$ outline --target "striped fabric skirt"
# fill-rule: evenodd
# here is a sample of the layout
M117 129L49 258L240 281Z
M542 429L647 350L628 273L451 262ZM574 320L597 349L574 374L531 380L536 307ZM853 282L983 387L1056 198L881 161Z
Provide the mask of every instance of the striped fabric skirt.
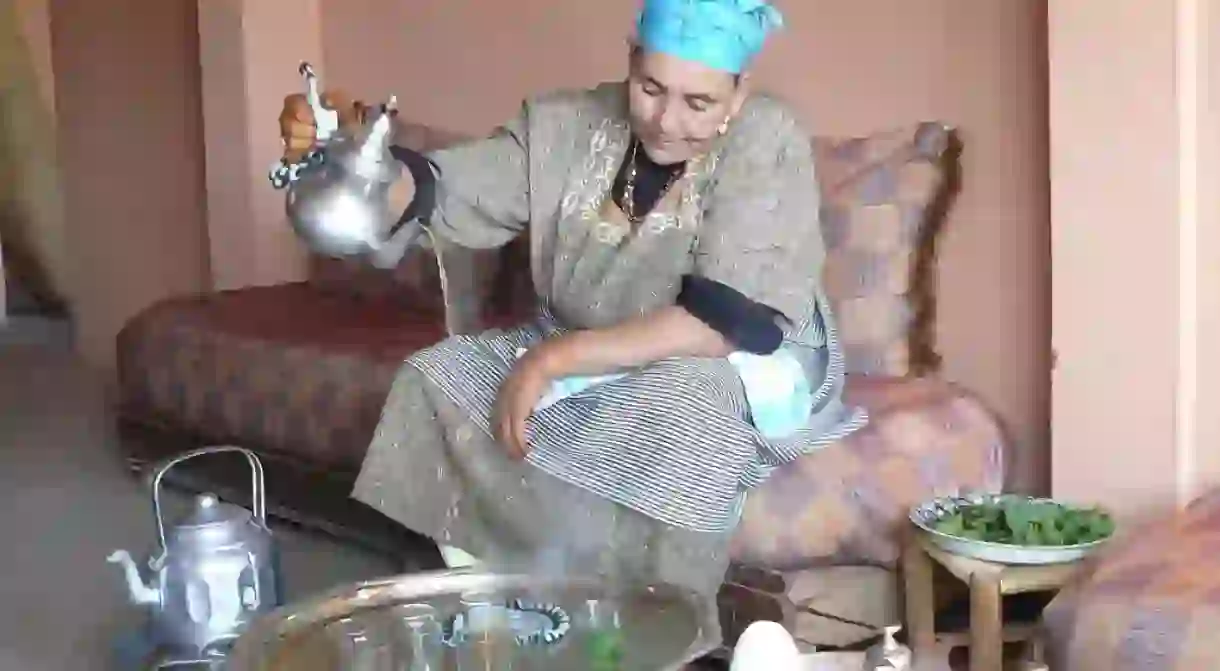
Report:
M552 332L542 325L451 338L409 359L396 377L352 496L440 544L461 547L495 569L599 575L621 584L665 582L688 588L708 600L708 650L720 644L714 601L729 561L728 544L748 487L775 452L752 428L741 380L726 359L673 359L660 362L566 398L534 414L526 430L531 452L525 461L514 461L492 437L489 418L498 390L522 348L528 348ZM831 429L809 433L810 440L830 442L854 429L852 414L840 407L816 417Z

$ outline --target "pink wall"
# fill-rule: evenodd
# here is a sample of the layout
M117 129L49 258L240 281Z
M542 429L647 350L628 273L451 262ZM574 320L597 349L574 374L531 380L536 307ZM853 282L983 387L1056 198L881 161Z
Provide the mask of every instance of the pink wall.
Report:
M200 0L199 25L205 143L206 183L209 196L207 218L213 286L221 289L270 284L304 277L305 255L283 218L283 194L269 187L267 172L282 151L276 121L285 95L301 86L297 68L300 60L320 60L319 0Z
M84 347L96 360L108 360L113 333L132 312L161 296L205 286L210 268L219 287L276 282L301 276L300 250L287 232L278 195L266 187L265 171L277 154L275 118L283 95L299 87L294 64L303 57L317 61L328 80L372 99L397 93L408 116L459 130L480 131L506 118L523 96L549 88L619 77L636 0L593 3L535 0L491 3L474 0L346 0L211 0L198 3L201 45L195 45L194 2L170 0L153 3L51 0L57 96L75 250L82 273ZM1045 482L1048 427L1049 234L1045 66L1045 3L1032 0L993 2L866 0L782 1L790 26L760 63L759 82L796 102L813 128L822 133L862 133L918 119L943 119L962 128L966 186L941 245L939 338L947 376L977 391L1003 416L1021 448L1016 467L1023 482ZM99 170L98 156L112 161Z
M1206 0L1178 0L1154 3L1123 0L1105 4L1053 3L1050 20L1054 289L1054 489L1057 495L1108 503L1126 515L1139 515L1186 502L1220 481L1220 349L1220 195L1214 187L1220 175L1220 10Z
M208 265L204 210L200 84L195 0L112 0L49 0L50 63L54 71L54 101L58 124L59 161L66 206L65 242L71 269L70 295L78 334L78 347L88 361L105 370L113 365L114 336L126 319L162 297L199 291L207 285Z
M1023 450L1016 465L1022 482L1046 482L1048 430L1049 230L1046 106L1045 2L1034 0L989 1L791 0L781 3L789 26L764 56L758 68L760 84L796 102L816 133L862 133L919 119L942 119L960 127L964 141L965 187L943 239L940 269L940 347L945 355L945 375L980 393L1003 416ZM624 50L636 4L634 0L595 3L537 0L491 3L476 0L351 0L321 5L325 73L330 82L372 100L398 94L405 116L461 130L481 131L508 117L525 94L561 85L579 85L623 76Z
M959 125L965 140L966 185L942 244L940 341L948 376L979 392L1005 418L1023 450L1017 465L1023 480L1045 481L1048 434L1050 305L1048 252L1054 252L1054 490L1066 496L1104 500L1126 511L1184 501L1220 479L1220 349L1220 264L1220 192L1206 187L1220 178L1220 15L1203 0L1051 4L1049 36L1052 66L1047 74L1047 3L1030 0L995 2L867 0L789 0L785 4L791 28L762 59L759 80L796 102L818 133L861 133L914 119L939 118ZM397 92L408 116L461 130L479 131L505 118L529 92L621 76L623 49L635 1L584 3L540 0L488 3L471 0L347 0L210 0L199 4L203 44L197 46L194 1L18 0L25 29L43 77L56 76L43 94L59 113L61 158L69 205L67 228L83 351L95 362L108 361L114 333L125 318L159 297L205 287L211 264L222 287L299 277L299 249L286 233L277 195L265 188L264 171L277 151L274 121L282 95L296 87L295 62L314 59L331 80L371 99ZM1048 160L1054 177L1054 236L1050 235ZM208 227L204 226L204 155L208 160ZM1047 77L1054 141L1048 158Z

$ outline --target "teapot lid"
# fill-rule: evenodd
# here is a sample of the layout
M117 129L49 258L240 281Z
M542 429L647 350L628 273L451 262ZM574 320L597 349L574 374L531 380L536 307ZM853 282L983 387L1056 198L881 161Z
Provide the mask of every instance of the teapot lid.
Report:
M236 505L220 501L216 495L211 493L205 493L196 497L192 511L174 526L174 534L187 533L227 525L243 524L251 519L251 511Z

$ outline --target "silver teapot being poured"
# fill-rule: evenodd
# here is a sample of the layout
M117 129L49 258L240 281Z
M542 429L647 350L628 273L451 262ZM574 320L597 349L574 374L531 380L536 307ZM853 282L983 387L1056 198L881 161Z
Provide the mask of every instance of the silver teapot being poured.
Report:
M289 221L296 234L311 251L325 256L342 257L368 256L376 265L392 265L413 242L422 230L420 220L390 210L388 196L389 187L402 176L402 163L390 152L396 99L392 96L386 104L370 109L362 126L349 129L339 128L336 111L323 108L317 77L309 63L302 63L300 70L306 82L306 96L315 116L318 146L299 163L292 165L282 161L271 171L272 186L288 189L286 208ZM431 173L415 175L418 191L421 178L435 180Z

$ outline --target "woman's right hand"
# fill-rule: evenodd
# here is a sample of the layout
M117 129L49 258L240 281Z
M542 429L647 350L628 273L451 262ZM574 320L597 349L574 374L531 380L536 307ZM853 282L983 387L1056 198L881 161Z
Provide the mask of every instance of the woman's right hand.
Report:
M285 97L279 120L284 149L284 160L290 164L297 163L307 155L316 145L316 118L304 93L295 93ZM364 123L366 113L369 108L359 101L353 100L341 90L324 92L320 101L324 108L338 111L339 128L344 129ZM414 197L414 181L409 171L403 170L399 179L390 185L387 196L390 209L396 217L407 209Z
M289 163L297 163L314 148L316 143L316 118L304 93L296 93L286 96L279 120L281 135L284 146L284 159ZM324 108L337 111L340 128L346 128L363 123L365 107L362 103L353 100L343 92L338 90L325 92L322 96L321 103Z

